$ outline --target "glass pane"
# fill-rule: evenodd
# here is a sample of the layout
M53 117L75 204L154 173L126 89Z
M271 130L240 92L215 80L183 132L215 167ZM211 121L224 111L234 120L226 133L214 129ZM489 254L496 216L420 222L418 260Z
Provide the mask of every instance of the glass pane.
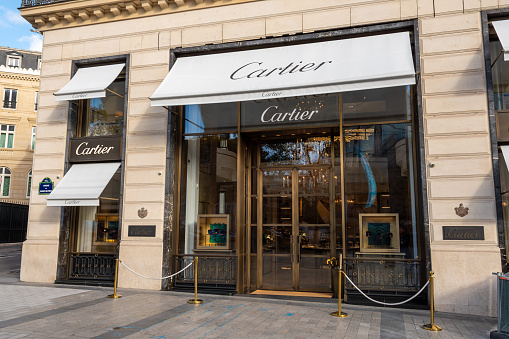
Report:
M357 124L379 122L409 120L411 119L411 86L402 86L400 87L395 87L358 91L346 92L342 93L342 102L343 124Z
M31 184L32 178L30 175L28 179L27 190L27 196L30 196L31 190Z
M291 250L291 246L292 226L263 226L262 237L262 245L264 253L275 254L290 254Z
M358 126L345 128L345 172L346 216L347 245L348 255L374 256L387 256L410 259L418 256L414 198L412 140L410 124L388 124L382 125ZM397 231L400 241L390 250L368 251L364 248L360 248L361 237L368 239L370 235L368 227L377 227L376 222L369 222L370 214L399 220L399 225L392 225L387 234L394 236ZM363 229L359 229L359 221L361 215L368 217Z
M498 39L495 40L490 42L490 51L492 67L492 72L493 92L494 98L495 110L507 110L509 107L509 64L503 60L503 56L499 57L503 49ZM495 63L495 58L499 58Z
M257 222L257 216L258 202L257 197L253 197L252 199L251 197L251 218L250 223L252 224L256 224Z
M299 181L298 184L299 188L298 192L299 198L299 223L314 224L330 224L330 209L329 186L329 169L318 169L314 170L298 170Z
M280 194L284 195L291 194L292 188L292 175L291 170L272 170L268 171L263 171L263 182L262 189L264 195L275 194Z
M326 164L330 163L330 159L331 141L330 137L311 137L304 139L298 139L278 141L269 141L261 144L261 162L268 166L289 165L299 165L322 164Z
M252 226L251 228L250 226L251 238L250 244L251 248L251 253L257 253L257 228L256 226Z
M106 98L96 98L88 100L88 104L85 111L84 123L82 136L97 136L118 135L122 133L123 122L124 118L124 99L121 97L106 90ZM121 95L125 92L125 81L114 81L109 87L110 90Z
M235 249L235 225L237 206L236 207L237 177L237 134L220 134L214 135L188 136L184 139L182 150L181 205L179 241L179 251L183 254L192 254L196 244L196 228L198 215L211 214L229 214L229 226L230 248Z
M5 148L6 146L7 134L5 133L1 133L0 136L0 147Z
M7 144L7 148L13 148L13 144L14 134L9 134L8 137Z
M287 197L263 197L263 224L292 224L292 200L291 195Z
M505 141L509 140L509 113L507 112L495 112L496 116L496 120L497 138L500 141Z
M249 131L273 129L293 129L313 127L331 127L339 124L339 113L338 94L329 94L329 95L306 97L297 99L293 98L283 99L275 101L270 100L262 101L256 101L243 102L241 105L241 131Z
M3 178L4 182L3 185L2 196L9 196L10 184L10 176L4 176Z
M225 103L201 105L189 105L185 106L185 134L192 134L213 133L233 131L237 131L238 127L238 103L234 102L230 103Z
M11 108L16 108L17 96L17 90L12 90L11 93Z
M263 256L262 279L262 286L265 287L273 286L279 288L290 289L293 285L293 277L292 264L291 259L289 255L281 256L265 255Z

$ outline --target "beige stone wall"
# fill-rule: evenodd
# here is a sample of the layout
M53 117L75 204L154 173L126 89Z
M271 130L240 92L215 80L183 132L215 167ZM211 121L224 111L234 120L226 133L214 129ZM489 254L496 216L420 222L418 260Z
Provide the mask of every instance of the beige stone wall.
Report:
M119 257L142 274L155 277L161 275L161 266L167 112L163 109L150 107L149 98L168 71L170 48L212 44L389 22L418 18L420 38L426 164L435 163L426 172L429 206L431 248L433 269L436 273L436 306L438 310L487 315L495 315L495 296L493 272L501 270L500 255L497 242L496 219L489 136L480 15L480 10L509 7L509 2L504 0L340 0L264 0L150 16L150 12L133 12L126 20L106 21L97 25L80 26L79 21L54 27L48 26L44 34L43 66L37 146L35 152L34 183L48 175L58 183L56 176L63 176L67 104L55 102L52 94L69 81L71 60L122 54L131 54L124 197L122 243ZM56 260L55 250L58 243L59 208L45 206L45 198L36 195L32 199L28 241L24 245L32 250L23 254L22 281L51 281L55 276ZM443 241L441 228L445 225L485 225L486 241L459 242ZM149 240L126 237L127 224L156 224L158 236ZM119 286L158 289L160 282L143 280L121 269ZM453 212L460 202L471 210L466 217L461 218ZM135 214L141 206L149 210L148 217L142 220ZM41 255L45 257L46 266L38 266ZM37 257L27 253L39 253Z
M26 70L25 74L19 69L15 70L3 66L0 70L0 109L0 124L15 125L15 131L13 148L0 148L0 167L8 167L11 171L11 178L10 193L9 197L5 198L0 197L0 201L23 204L28 204L27 192L28 174L32 166L33 152L31 148L32 132L32 127L36 125L35 94L39 86L39 75L34 72ZM18 94L16 109L9 109L3 108L3 103L4 89L18 89Z

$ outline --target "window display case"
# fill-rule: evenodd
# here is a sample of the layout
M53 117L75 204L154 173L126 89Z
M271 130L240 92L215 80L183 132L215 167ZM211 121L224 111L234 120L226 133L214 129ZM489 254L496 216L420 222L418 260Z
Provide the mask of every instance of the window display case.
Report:
M229 250L230 248L229 228L230 226L228 214L204 214L202 215L198 215L197 230L197 243L196 250Z
M399 215L396 213L361 213L359 216L360 242L360 252L381 254L390 253L396 253L400 252L399 230Z

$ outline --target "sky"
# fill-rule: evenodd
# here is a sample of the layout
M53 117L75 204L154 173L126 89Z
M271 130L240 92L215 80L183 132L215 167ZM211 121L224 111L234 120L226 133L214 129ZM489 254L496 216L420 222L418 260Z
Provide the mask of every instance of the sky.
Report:
M42 35L40 34L31 32L32 26L24 19L20 15L18 8L21 4L21 0L0 0L0 46L16 48L28 50L41 51L42 49Z

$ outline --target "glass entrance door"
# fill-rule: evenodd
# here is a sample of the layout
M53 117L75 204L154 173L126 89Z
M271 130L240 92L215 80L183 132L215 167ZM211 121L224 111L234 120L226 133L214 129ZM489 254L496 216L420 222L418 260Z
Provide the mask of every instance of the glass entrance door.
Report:
M297 139L295 143L283 142L269 142L260 146L260 165L257 170L258 182L258 242L259 246L258 253L258 273L261 277L258 288L286 290L331 291L331 274L326 262L331 256L335 242L330 243L333 238L334 200L331 196L334 192L331 176L333 168L330 160L331 144L329 136L319 138ZM272 154L273 149L278 152Z

